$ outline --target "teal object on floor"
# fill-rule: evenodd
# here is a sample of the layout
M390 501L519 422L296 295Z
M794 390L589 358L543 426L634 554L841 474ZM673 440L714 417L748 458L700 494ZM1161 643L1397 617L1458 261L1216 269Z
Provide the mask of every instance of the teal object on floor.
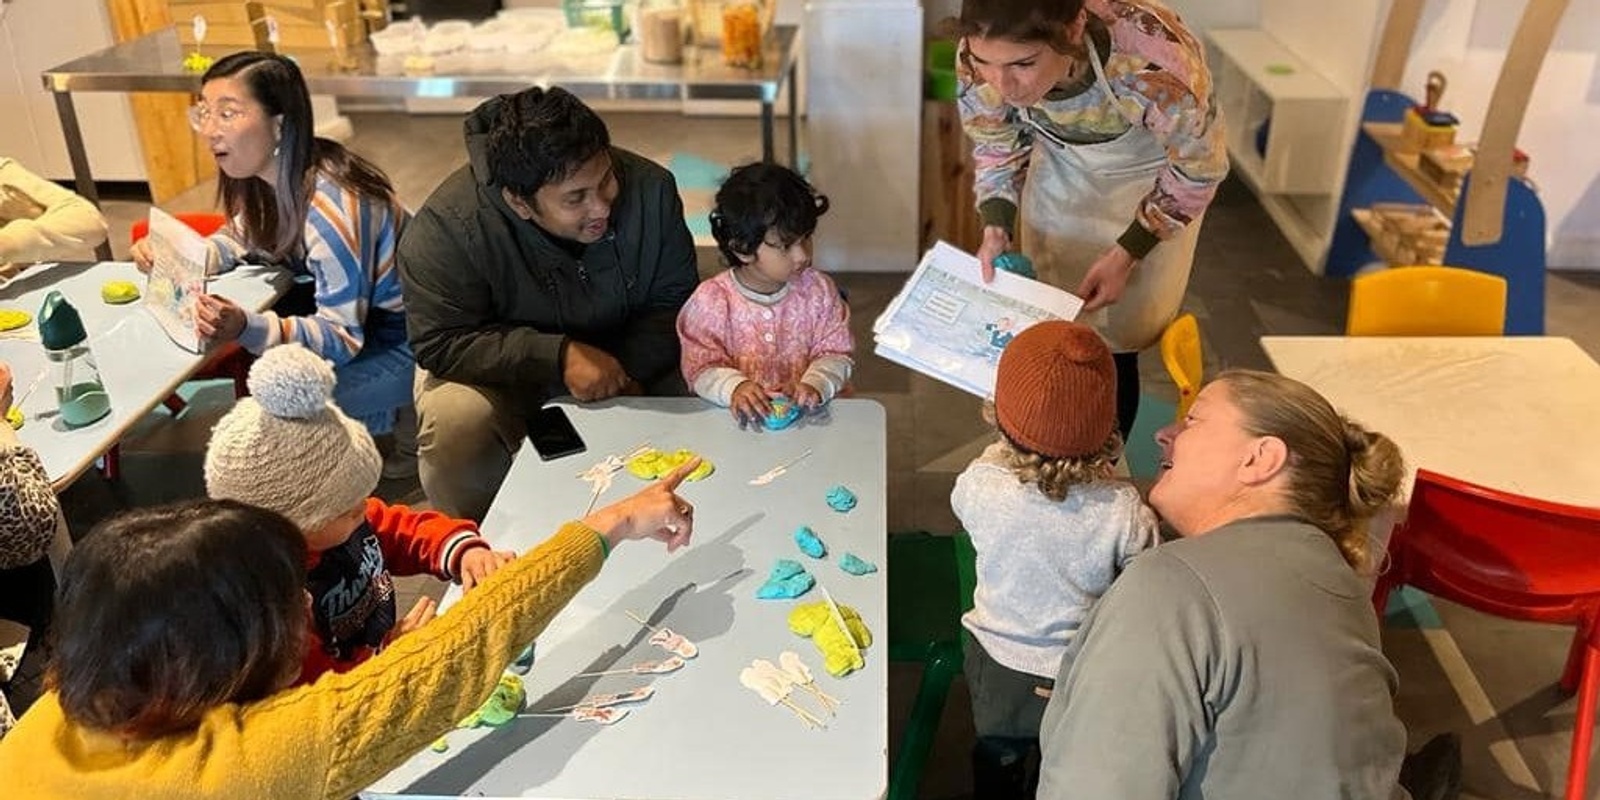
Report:
M667 166L674 176L680 190L709 189L718 188L730 170L729 166L688 153L674 152L670 158Z
M1173 422L1176 414L1175 405L1150 395L1146 389L1142 394L1134 426L1125 445L1124 454L1131 478L1153 480L1159 473L1160 448L1155 441L1156 432Z
M992 261L995 268L1018 275L1025 278L1037 279L1036 271L1030 259L1020 252L1010 251L1003 253Z

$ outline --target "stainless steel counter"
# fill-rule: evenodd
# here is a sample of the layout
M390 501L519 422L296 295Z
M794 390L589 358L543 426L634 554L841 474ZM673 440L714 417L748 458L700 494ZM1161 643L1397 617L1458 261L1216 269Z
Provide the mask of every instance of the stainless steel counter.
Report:
M354 98L412 98L486 97L534 86L558 85L585 99L628 100L747 100L760 102L763 158L774 160L774 105L786 81L793 85L797 66L797 25L775 26L767 38L762 69L741 69L724 66L716 50L687 47L683 65L658 65L641 60L636 45L624 45L603 60L586 59L578 69L556 67L537 73L386 74L368 43L358 49L355 69L341 70L333 64L331 50L293 52L312 93ZM183 70L184 50L173 27L65 63L41 74L46 90L53 91L79 194L98 202L72 96L76 92L199 92L200 75ZM789 163L797 162L797 98L792 88L788 95ZM202 52L217 58L238 48L207 47ZM102 245L100 258L110 260L109 247Z

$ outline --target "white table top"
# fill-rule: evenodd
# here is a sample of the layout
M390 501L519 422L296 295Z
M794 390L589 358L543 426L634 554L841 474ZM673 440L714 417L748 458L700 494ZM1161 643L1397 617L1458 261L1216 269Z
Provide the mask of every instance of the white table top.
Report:
M10 364L18 401L38 379L37 389L21 404L28 421L18 433L20 441L36 450L57 491L66 487L118 441L128 428L168 396L203 364L204 356L186 351L171 341L141 301L119 306L102 301L99 289L106 281L127 280L143 287L146 281L131 262L69 263L35 266L0 289L0 307L25 311L36 318L29 326L0 336L0 360ZM49 291L60 290L80 313L97 366L112 402L111 414L87 426L69 431L58 420L54 376L45 374L48 362L38 336L37 315ZM209 290L254 310L268 307L289 286L287 273L272 267L242 266L211 281Z
M1278 372L1311 385L1348 416L1392 438L1401 447L1411 476L1421 467L1486 486L1536 498L1577 505L1600 506L1600 366L1569 339L1550 337L1262 337L1261 344Z
M582 454L544 463L525 445L487 517L482 531L498 546L523 551L586 510L591 488L575 476L608 455L625 453L646 441L660 450L693 449L716 464L714 475L679 490L696 507L693 544L671 556L656 542L628 542L611 555L599 578L577 596L538 640L538 659L525 679L529 708L554 707L588 694L655 685L658 694L610 728L568 720L522 718L504 728L453 731L446 754L425 751L372 787L372 793L561 798L876 798L886 791L887 740L886 449L884 409L872 400L835 400L824 415L779 432L741 431L726 412L694 398L634 398L586 406L563 404L589 449ZM813 643L790 632L785 619L796 603L822 599L816 588L798 601L754 599L778 558L799 560L840 603L858 609L875 637L864 669L838 680L827 674ZM738 682L739 671L757 658L775 661L784 649L800 654L824 691L845 702L826 730L809 730L783 707L771 707ZM624 611L655 619L699 644L700 655L670 675L573 678L580 672L622 667L664 656ZM799 553L792 535L800 524L810 525L829 547L825 560L813 560ZM846 515L831 510L823 500L828 489L840 483L857 493L859 504ZM752 487L747 480L811 448L813 454L766 487ZM874 563L880 571L858 578L836 566L845 551ZM619 500L644 484L623 470L599 504ZM821 706L801 691L796 701L816 714Z

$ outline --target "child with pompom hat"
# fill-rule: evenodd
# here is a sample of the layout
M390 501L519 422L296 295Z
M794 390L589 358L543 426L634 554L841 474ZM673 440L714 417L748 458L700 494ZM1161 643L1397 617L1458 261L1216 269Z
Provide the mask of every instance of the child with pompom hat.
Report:
M1116 373L1110 349L1090 326L1054 319L1029 326L1006 344L999 361L993 400L984 409L985 417L998 428L999 436L956 480L950 503L976 550L974 606L961 620L967 630L964 671L970 689L977 740L973 753L975 796L996 799L1033 797L1038 774L1029 753L1037 749L1042 716L1061 660L1083 619L1131 558L1157 542L1157 520L1132 484L1115 478L1113 468L1123 449L1116 418Z
M373 655L394 638L427 622L436 613L432 598L423 598L404 619L398 619L392 575L429 574L471 588L515 555L493 550L472 522L386 503L370 495L380 479L382 460L366 428L345 415L332 401L335 376L329 363L297 343L270 347L252 366L249 377L250 397L244 398L217 423L207 449L204 468L208 494L213 498L238 500L283 514L304 533L310 554L307 585L311 600L312 636L299 681L308 684L327 671L345 672Z

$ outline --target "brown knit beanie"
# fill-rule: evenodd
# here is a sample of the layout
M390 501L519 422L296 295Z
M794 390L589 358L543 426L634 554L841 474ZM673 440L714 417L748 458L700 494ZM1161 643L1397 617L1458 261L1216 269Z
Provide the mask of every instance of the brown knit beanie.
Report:
M1054 320L1037 323L1016 336L1004 349L999 362L994 397L996 420L1002 432L1018 445L1040 455L1053 458L1085 457L1099 451L1116 427L1115 368L1110 349L1091 327L1073 322Z

